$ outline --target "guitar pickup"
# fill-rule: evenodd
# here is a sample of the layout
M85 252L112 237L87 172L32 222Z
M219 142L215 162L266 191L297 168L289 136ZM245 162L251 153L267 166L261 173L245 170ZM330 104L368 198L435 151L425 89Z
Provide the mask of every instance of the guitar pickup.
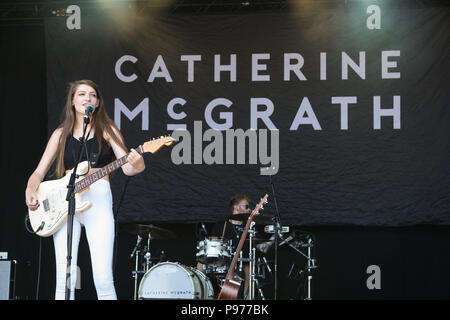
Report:
M50 209L49 203L48 199L45 199L43 202L44 209L45 211L49 211Z

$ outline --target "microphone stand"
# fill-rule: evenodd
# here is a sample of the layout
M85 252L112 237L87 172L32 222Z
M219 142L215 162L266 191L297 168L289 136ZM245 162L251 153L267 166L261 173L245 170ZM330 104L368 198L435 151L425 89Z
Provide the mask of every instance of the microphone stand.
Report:
M68 201L68 209L67 232L67 254L66 277L65 300L70 300L71 274L72 248L73 226L73 222L75 211L76 206L75 201L75 179L79 176L76 174L78 165L81 159L82 150L86 141L86 130L90 120L88 116L85 116L84 119L83 131L83 135L81 139L81 144L78 151L77 161L76 162L68 184L67 186L68 190L66 198L66 201Z
M274 231L275 239L274 243L275 247L274 252L274 300L277 300L278 284L278 248L279 228L280 221L281 221L279 212L276 199L274 185L272 180L271 175L269 175L274 201L276 212L276 217L274 223Z

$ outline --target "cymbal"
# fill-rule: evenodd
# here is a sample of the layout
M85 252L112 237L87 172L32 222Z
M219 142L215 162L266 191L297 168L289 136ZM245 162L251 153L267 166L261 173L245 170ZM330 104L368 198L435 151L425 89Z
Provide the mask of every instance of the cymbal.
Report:
M141 236L143 238L148 238L150 235L150 239L154 239L167 240L176 238L176 234L166 229L152 225L136 224L132 224L130 225L126 225L124 228L128 233Z
M258 222L264 223L265 222L272 222L272 220L273 216L264 215L258 214L260 215L256 215L253 217L253 221ZM228 217L228 220L245 221L247 221L251 214L247 214L243 213L245 214L234 214Z

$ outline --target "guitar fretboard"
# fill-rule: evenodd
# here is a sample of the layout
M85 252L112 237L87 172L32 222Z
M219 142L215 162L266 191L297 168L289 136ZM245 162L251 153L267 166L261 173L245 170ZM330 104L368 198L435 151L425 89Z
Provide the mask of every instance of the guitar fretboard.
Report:
M253 214L248 220L244 231L241 237L234 256L231 264L230 265L229 270L226 277L227 281L232 279L234 274L234 270L237 264L239 255L242 249L245 240L248 233L253 216Z
M88 187L95 182L100 179L116 170L128 162L127 160L128 154L110 163L102 168L87 176L81 180L75 183L75 193L76 193ZM135 149L138 153L142 154L143 150L142 145Z

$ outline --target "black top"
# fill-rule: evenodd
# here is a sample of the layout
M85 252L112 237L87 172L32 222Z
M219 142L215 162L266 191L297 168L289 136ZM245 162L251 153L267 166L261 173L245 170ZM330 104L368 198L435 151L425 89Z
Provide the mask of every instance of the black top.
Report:
M103 138L102 143L102 147L99 155L99 146L95 133L93 138L87 140L86 143L85 148L83 148L80 162L88 160L86 154L88 154L91 167L94 168L99 168L103 167L113 161L115 158L113 151L110 145ZM76 160L78 150L80 146L81 142L72 135L67 137L66 145L64 155L64 166L66 170L74 168Z

